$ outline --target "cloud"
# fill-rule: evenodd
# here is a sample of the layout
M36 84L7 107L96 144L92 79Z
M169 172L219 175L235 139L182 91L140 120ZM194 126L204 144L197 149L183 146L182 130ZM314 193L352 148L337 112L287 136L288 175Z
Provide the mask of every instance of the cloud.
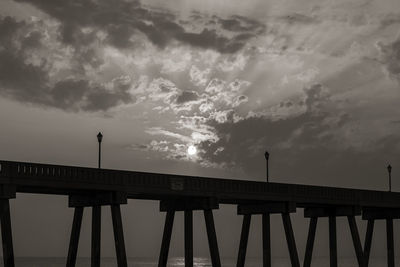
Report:
M190 31L185 29L185 24L172 13L162 9L153 10L143 6L139 1L126 2L122 1L113 2L103 1L89 1L83 0L71 2L67 1L37 0L17 0L15 1L31 4L55 18L61 23L60 30L61 41L70 45L80 45L83 41L90 42L96 35L83 35L81 31L82 27L94 27L105 32L107 36L106 40L115 47L122 49L136 47L133 40L138 33L145 35L154 45L160 48L164 48L173 41L177 41L183 44L204 49L213 49L223 53L234 53L244 47L248 41L264 31L265 26L257 21L238 16L234 16L227 20L220 18L221 30L210 28L206 25L212 25L214 20L200 15L202 29L198 31ZM232 32L228 36L222 32L223 29Z
M20 101L38 102L44 105L48 100L42 96L39 92L45 92L47 89L46 83L48 79L48 76L43 63L37 66L26 62L25 58L24 51L17 48L18 44L18 39L21 38L22 32L26 31L26 23L22 22L17 22L14 18L8 17L4 18L0 17L0 71L0 81L1 89L0 93L5 96L12 97Z
M0 58L0 77L1 95L23 102L49 106L70 111L104 111L123 103L127 103L134 102L134 97L130 95L129 91L130 87L130 80L123 80L115 79L108 89L102 84L96 83L83 78L66 78L53 81L49 75L49 69L52 65L46 59L30 62L31 49L40 49L43 37L43 34L35 30L33 26L23 22L18 22L14 19L10 17L0 18L1 41Z
M54 102L53 105L59 108L70 110L76 110L93 111L106 110L119 105L122 103L129 103L133 101L132 96L127 92L127 88L115 88L111 91L107 90L103 85L92 84L86 80L80 80L68 79L57 82L50 92L50 96L52 96Z
M242 16L234 15L227 19L225 19L219 18L218 21L222 26L223 29L234 32L250 32L256 34L261 34L265 32L266 28L266 26L255 20L247 18Z
M319 23L319 20L314 17L308 16L304 14L298 13L294 13L292 14L280 17L280 21L281 20L288 24L298 25L299 24L306 24L304 25L310 24L314 24Z
M179 104L185 103L188 102L197 100L199 96L198 95L196 92L192 91L183 91L176 99L176 103Z
M189 73L190 77L192 83L198 86L202 86L206 85L206 84L209 79L210 74L211 70L210 68L204 69L206 70L201 70L197 67L194 64L191 68Z
M187 142L191 142L191 139L181 134L173 132L163 129L160 127L153 127L145 131L151 135L161 135L176 139L180 141Z
M304 89L304 99L299 102L304 111L294 116L277 119L267 113L258 115L254 114L238 120L233 119L234 112L216 112L214 119L205 123L213 128L218 138L213 140L205 140L199 144L200 150L205 152L201 156L206 162L213 162L231 168L243 168L246 172L250 172L254 166L254 162L259 162L255 159L263 155L263 151L267 148L278 151L292 151L289 153L304 153L315 146L333 149L337 145L333 129L339 125L343 124L347 117L341 113L329 112L326 108L332 100L326 88L320 84L316 84L308 88ZM288 102L283 106L292 106L294 103Z
M400 24L400 14L387 14L381 21L381 26L384 28L388 27L393 25Z
M381 61L384 65L387 72L388 72L389 76L395 79L399 82L400 82L400 38L397 39L397 40L393 42L386 45L381 42L378 42L377 46L381 53Z

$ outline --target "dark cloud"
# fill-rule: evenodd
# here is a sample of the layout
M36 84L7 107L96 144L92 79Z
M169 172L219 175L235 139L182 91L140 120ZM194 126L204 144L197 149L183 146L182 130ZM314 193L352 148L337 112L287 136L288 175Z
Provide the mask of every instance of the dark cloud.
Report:
M199 146L200 155L205 161L210 162L233 169L242 169L250 178L263 180L265 173L265 164L264 153L267 149L270 153L271 179L276 182L283 182L302 183L338 186L353 186L371 188L383 185L379 179L374 180L373 177L380 177L385 174L384 169L388 162L400 156L400 138L388 135L386 137L371 141L367 149L360 149L350 144L343 143L335 134L336 130L351 122L351 115L342 113L337 109L329 111L326 106L333 101L322 85L318 84L304 90L306 96L301 105L306 111L299 115L278 120L274 120L263 116L252 116L236 122L231 117L224 123L210 122L219 138L218 142L204 141ZM287 100L281 105L298 105ZM279 181L273 178L279 177ZM355 177L349 180L348 177Z
M378 48L379 48L382 55L382 59L381 60L383 64L384 64L390 76L396 79L400 82L400 38L397 39L397 40L392 43L387 44L387 45L380 43L378 43Z
M37 48L41 46L41 41L43 37L43 35L41 32L37 31L31 31L22 41L22 46L26 49L33 48Z
M216 30L205 29L199 33L192 33L182 32L176 35L176 39L177 39L192 46L207 49L214 49L222 53L232 53L236 52L241 49L245 45L247 40L238 40L234 38L230 38L217 34Z
M177 97L176 102L178 104L180 104L188 102L197 100L199 97L197 93L198 92L192 91L184 91Z
M7 97L23 102L54 107L70 111L104 111L124 103L130 103L135 101L133 97L129 94L130 84L130 80L124 79L115 79L112 85L109 89L102 85L91 82L85 79L71 78L58 80L53 86L47 70L48 62L43 58L39 64L29 63L28 58L30 53L30 49L40 47L42 42L43 34L35 30L31 30L25 22L17 22L14 18L8 17L0 18L0 89L0 94ZM90 63L90 58L95 59L91 54L91 50L87 50L86 52L81 54L84 60Z
M36 90L45 91L48 78L47 72L43 69L44 61L42 65L37 66L29 63L26 63L23 50L19 49L17 43L19 37L27 25L23 22L19 22L10 17L0 17L0 90L0 94L12 97L21 101L27 101L31 100L35 102L45 103L48 100L37 96ZM40 39L38 35L30 41L26 41L29 36L23 38L23 42L27 46L38 43Z
M334 139L331 134L332 130L348 117L338 114L330 114L326 112L321 112L324 108L323 104L329 101L329 94L325 93L322 85L317 84L309 88L305 89L306 98L301 104L307 111L297 116L284 119L276 120L271 119L264 116L253 116L234 122L232 113L225 123L211 122L210 124L216 131L219 138L218 142L204 141L200 146L203 151L206 151L203 156L207 161L222 164L233 164L232 167L240 165L251 174L254 175L253 171L259 169L254 166L261 163L257 160L266 148L281 152L284 151L294 155L303 150L313 149L316 146L328 149L333 149L334 143ZM339 117L335 123L327 123L325 118L334 117Z
M50 95L53 101L53 106L67 110L76 110L93 111L106 110L124 103L129 103L133 101L133 99L126 90L119 90L115 88L111 92L102 86L97 84L91 84L86 80L79 80L69 79L58 82L51 90Z
M391 26L396 24L400 24L400 14L387 14L381 21L381 25L382 27L386 27Z
M118 1L85 1L87 0L73 1L33 0L14 0L19 2L30 3L61 22L60 31L60 38L64 43L72 45L81 45L97 38L95 35L82 33L82 27L92 27L103 30L107 33L107 41L112 45L118 48L127 48L135 46L130 38L139 32L145 35L156 46L163 48L174 40L196 47L214 49L222 53L231 53L236 52L240 49L253 37L264 32L265 26L254 20L239 16L233 16L226 20L218 18L223 29L236 33L238 36L231 38L216 30L207 28L210 22L215 20L203 17L203 21L195 26L203 25L202 31L198 32L189 32L185 30L181 21L172 14L166 11L156 10L152 10L145 8L137 1L130 2ZM198 13L196 20L199 20L202 16Z
M282 16L280 19L284 21L289 24L312 24L320 22L314 17L311 17L304 14L297 13L293 13L293 14Z
M265 32L265 25L255 20L254 20L241 16L234 15L227 19L219 18L218 21L221 25L223 29L234 32L250 32L256 34L260 34Z
M20 101L34 102L44 104L48 102L46 94L47 89L46 84L48 80L47 72L40 66L36 66L26 63L22 55L18 53L13 53L8 50L0 51L0 93L3 95L14 98Z

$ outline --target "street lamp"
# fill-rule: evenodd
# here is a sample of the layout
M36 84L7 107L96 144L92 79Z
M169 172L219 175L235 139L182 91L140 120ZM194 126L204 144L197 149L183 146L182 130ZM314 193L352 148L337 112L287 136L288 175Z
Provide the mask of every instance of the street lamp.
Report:
M269 154L267 150L264 155L266 160L266 172L267 184L269 181Z
M98 167L100 170L101 166L101 144L103 136L101 132L100 131L97 135L97 139L99 144L98 159Z
M391 192L391 176L392 166L389 164L387 167L389 178L389 192Z

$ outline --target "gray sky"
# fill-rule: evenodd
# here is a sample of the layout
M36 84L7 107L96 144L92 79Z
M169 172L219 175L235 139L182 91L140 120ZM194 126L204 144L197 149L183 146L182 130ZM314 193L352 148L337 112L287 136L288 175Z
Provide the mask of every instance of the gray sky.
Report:
M271 181L387 190L386 165L391 162L393 168L393 189L400 188L396 166L400 152L400 110L398 106L400 95L400 2L396 0L339 1L270 1L262 0L198 1L190 0L168 1L106 1L2 0L0 4L0 159L90 166L96 166L97 143L95 136L100 129L104 135L104 167L111 168L255 180L264 180L264 152L267 148L271 154ZM20 195L12 203L16 255L65 255L71 220L72 211L67 209L65 198ZM128 256L157 255L161 238L163 215L157 212L157 203L132 201L124 210ZM216 213L222 255L235 257L241 222L233 207L226 207ZM89 252L88 218L80 250L84 256ZM299 246L303 248L306 220L296 220L299 225ZM258 246L259 234L257 229L253 235L254 256L259 256ZM36 243L48 229L54 229L54 235L45 234L48 242ZM113 255L112 243L104 246L104 254ZM177 237L174 254L180 254L181 240ZM135 242L137 235L148 241L141 247ZM283 237L276 234L274 241L285 247ZM188 156L187 148L194 145L198 152ZM196 234L203 244L206 236L203 230ZM39 221L48 216L48 210L52 210L48 223ZM111 234L111 226L106 224L103 229ZM140 231L129 229L131 224L136 224ZM175 230L182 225L178 216ZM201 244L199 253L208 254ZM25 240L27 235L32 235L32 241ZM235 239L229 240L234 231Z

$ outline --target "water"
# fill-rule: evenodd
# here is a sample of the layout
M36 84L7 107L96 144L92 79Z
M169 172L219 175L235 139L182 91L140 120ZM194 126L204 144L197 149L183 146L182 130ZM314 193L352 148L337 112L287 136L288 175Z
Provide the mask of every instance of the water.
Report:
M16 258L16 267L64 267L66 262L66 258ZM156 267L158 262L157 259L143 258L128 258L128 266L133 267ZM359 267L355 259L338 259L338 266L343 267ZM194 266L199 267L211 267L210 259L198 257L194 259ZM184 266L184 258L178 257L176 258L169 258L168 263L168 267L177 267ZM273 259L273 267L291 267L289 259L280 258L282 259ZM329 267L329 259L325 258L317 258L312 261L312 266L323 267ZM117 267L116 258L102 258L101 267ZM371 259L369 266L374 267L387 267L386 259L382 259ZM261 259L246 259L246 267L258 267L262 266ZM222 267L236 267L235 259L232 258L228 259L226 258L221 260ZM90 266L90 258L78 258L77 261L76 267L86 267ZM400 262L398 258L395 262ZM0 266L4 266L1 261Z

